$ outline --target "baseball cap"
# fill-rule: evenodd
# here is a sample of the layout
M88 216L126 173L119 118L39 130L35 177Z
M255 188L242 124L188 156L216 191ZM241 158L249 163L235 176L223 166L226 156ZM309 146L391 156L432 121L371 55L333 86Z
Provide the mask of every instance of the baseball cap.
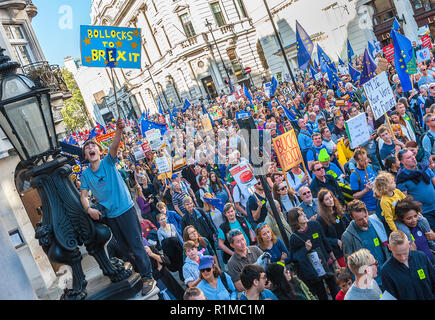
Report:
M200 257L199 265L198 269L200 270L210 268L214 265L214 259L213 257L209 255L205 255L205 256Z
M178 178L178 174L174 173L171 177L171 179L173 179Z

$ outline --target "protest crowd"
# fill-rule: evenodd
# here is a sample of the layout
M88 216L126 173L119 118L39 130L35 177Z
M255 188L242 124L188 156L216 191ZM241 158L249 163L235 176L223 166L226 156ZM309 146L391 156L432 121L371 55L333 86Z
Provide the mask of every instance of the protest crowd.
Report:
M415 74L406 73L410 83L406 84L397 60L386 60L381 51L372 53L366 50L363 56L353 56L345 73L342 60L337 66L323 52L306 69L295 74L295 83L289 79L279 81L274 78L262 87L244 87L230 95L205 100L201 105L192 105L187 99L182 109L151 115L145 112L138 121L132 122L119 119L108 132L100 125L79 142L85 160L75 172L74 179L80 192L83 209L96 221L107 223L114 235L107 248L110 255L130 262L143 279L143 296L158 288L160 298L167 300L373 300L386 299L409 300L433 300L435 295L435 60L432 52L428 60L415 63ZM252 117L258 139L249 143L239 120ZM252 164L252 152L258 152L265 160L261 168L266 186ZM284 155L286 149L296 150L290 168L286 164L290 159ZM395 100L387 106L387 91L378 91L385 84ZM109 141L98 138L109 135Z

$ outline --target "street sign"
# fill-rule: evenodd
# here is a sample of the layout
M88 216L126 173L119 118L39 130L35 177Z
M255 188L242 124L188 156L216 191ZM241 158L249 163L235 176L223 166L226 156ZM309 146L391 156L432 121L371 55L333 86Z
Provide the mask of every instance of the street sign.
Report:
M245 69L245 73L247 74L251 73L251 68L250 67L246 67Z

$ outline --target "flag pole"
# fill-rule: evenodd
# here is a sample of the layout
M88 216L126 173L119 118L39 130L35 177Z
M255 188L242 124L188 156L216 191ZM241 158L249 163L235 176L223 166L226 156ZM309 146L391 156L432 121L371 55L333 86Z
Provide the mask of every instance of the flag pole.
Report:
M114 76L113 69L114 68L110 67L111 71L112 82L112 86L114 91L115 103L117 108L118 118L121 118L121 116L119 104L118 102L116 89L115 85L115 81Z

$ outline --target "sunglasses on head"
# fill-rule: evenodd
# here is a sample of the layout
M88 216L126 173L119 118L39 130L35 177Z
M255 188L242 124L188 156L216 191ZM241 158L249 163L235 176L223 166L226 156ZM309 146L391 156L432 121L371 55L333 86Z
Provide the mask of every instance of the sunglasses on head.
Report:
M260 229L262 227L267 225L267 223L263 222L261 223L260 223L256 226L256 230Z

